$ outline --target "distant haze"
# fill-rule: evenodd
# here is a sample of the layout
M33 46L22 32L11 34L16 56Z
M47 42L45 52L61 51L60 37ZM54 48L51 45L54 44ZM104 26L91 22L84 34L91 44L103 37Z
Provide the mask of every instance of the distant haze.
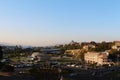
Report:
M0 42L4 42L12 44L30 45L35 46L46 46L58 44L62 44L70 42L72 40L80 42L85 41L109 41L120 40L120 0L0 0Z

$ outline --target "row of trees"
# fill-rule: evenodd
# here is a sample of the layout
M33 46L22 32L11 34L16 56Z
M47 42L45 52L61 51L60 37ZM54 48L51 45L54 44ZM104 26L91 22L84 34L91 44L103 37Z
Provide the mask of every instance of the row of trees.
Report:
M110 49L109 59L110 59L115 62L120 60L120 50L116 50L112 49L111 51Z
M78 49L82 49L84 47L82 46L89 45L94 45L96 47L94 48L89 48L88 52L89 51L96 51L100 52L101 51L110 50L112 45L115 43L111 42L107 42L97 43L93 41L91 42L84 42L80 44L76 42L71 44L72 43L63 45L55 46L55 48L61 48L61 49L64 53L65 50Z
M20 46L15 46L13 49L5 47L3 48L5 49L4 52L5 53L7 57L18 57L22 54L20 53L24 53L24 57L25 56L31 55L29 54L34 50L30 48L23 48Z
M94 50L95 51L101 51L110 50L112 46L114 43L110 42L101 42L103 43L98 43L94 46L96 46Z
M0 48L0 72L14 72L14 67L11 66L5 63L1 62L1 61L3 58L3 51L1 45Z
M0 61L3 57L3 53L1 45L0 48Z

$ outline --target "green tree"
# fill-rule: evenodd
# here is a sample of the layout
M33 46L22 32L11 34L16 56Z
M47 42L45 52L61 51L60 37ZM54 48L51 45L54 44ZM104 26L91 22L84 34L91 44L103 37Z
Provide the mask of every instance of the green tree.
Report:
M109 58L110 59L115 62L117 61L118 55L120 55L120 51L118 51L113 49L110 51Z
M105 42L105 41L101 43L98 43L95 49L95 51L101 51L110 50L112 45L112 42Z
M0 61L3 57L3 53L1 45L0 48Z

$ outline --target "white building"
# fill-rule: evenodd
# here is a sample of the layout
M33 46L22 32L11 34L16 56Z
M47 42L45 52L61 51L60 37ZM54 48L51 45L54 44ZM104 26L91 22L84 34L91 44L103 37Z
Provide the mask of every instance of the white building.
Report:
M108 53L106 52L87 52L86 54L85 52L84 58L87 63L97 63L97 65L102 65L107 63L108 59Z
M50 59L50 57L46 54L37 52L33 52L31 56L31 60L42 61L46 61Z

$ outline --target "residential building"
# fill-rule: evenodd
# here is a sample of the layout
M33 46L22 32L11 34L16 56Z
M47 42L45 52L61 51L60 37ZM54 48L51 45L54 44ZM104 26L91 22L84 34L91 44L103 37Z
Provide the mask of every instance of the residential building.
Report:
M88 50L91 48L95 48L95 45L89 44L88 45L84 45L83 48L83 49Z
M114 41L114 46L113 44L112 49L120 50L120 41Z
M86 54L85 52L84 58L87 63L97 63L97 65L102 65L107 63L108 61L108 53L106 52L87 52Z
M72 50L66 50L65 53L67 55L74 55L72 56L78 55L81 51L81 49L74 49Z

